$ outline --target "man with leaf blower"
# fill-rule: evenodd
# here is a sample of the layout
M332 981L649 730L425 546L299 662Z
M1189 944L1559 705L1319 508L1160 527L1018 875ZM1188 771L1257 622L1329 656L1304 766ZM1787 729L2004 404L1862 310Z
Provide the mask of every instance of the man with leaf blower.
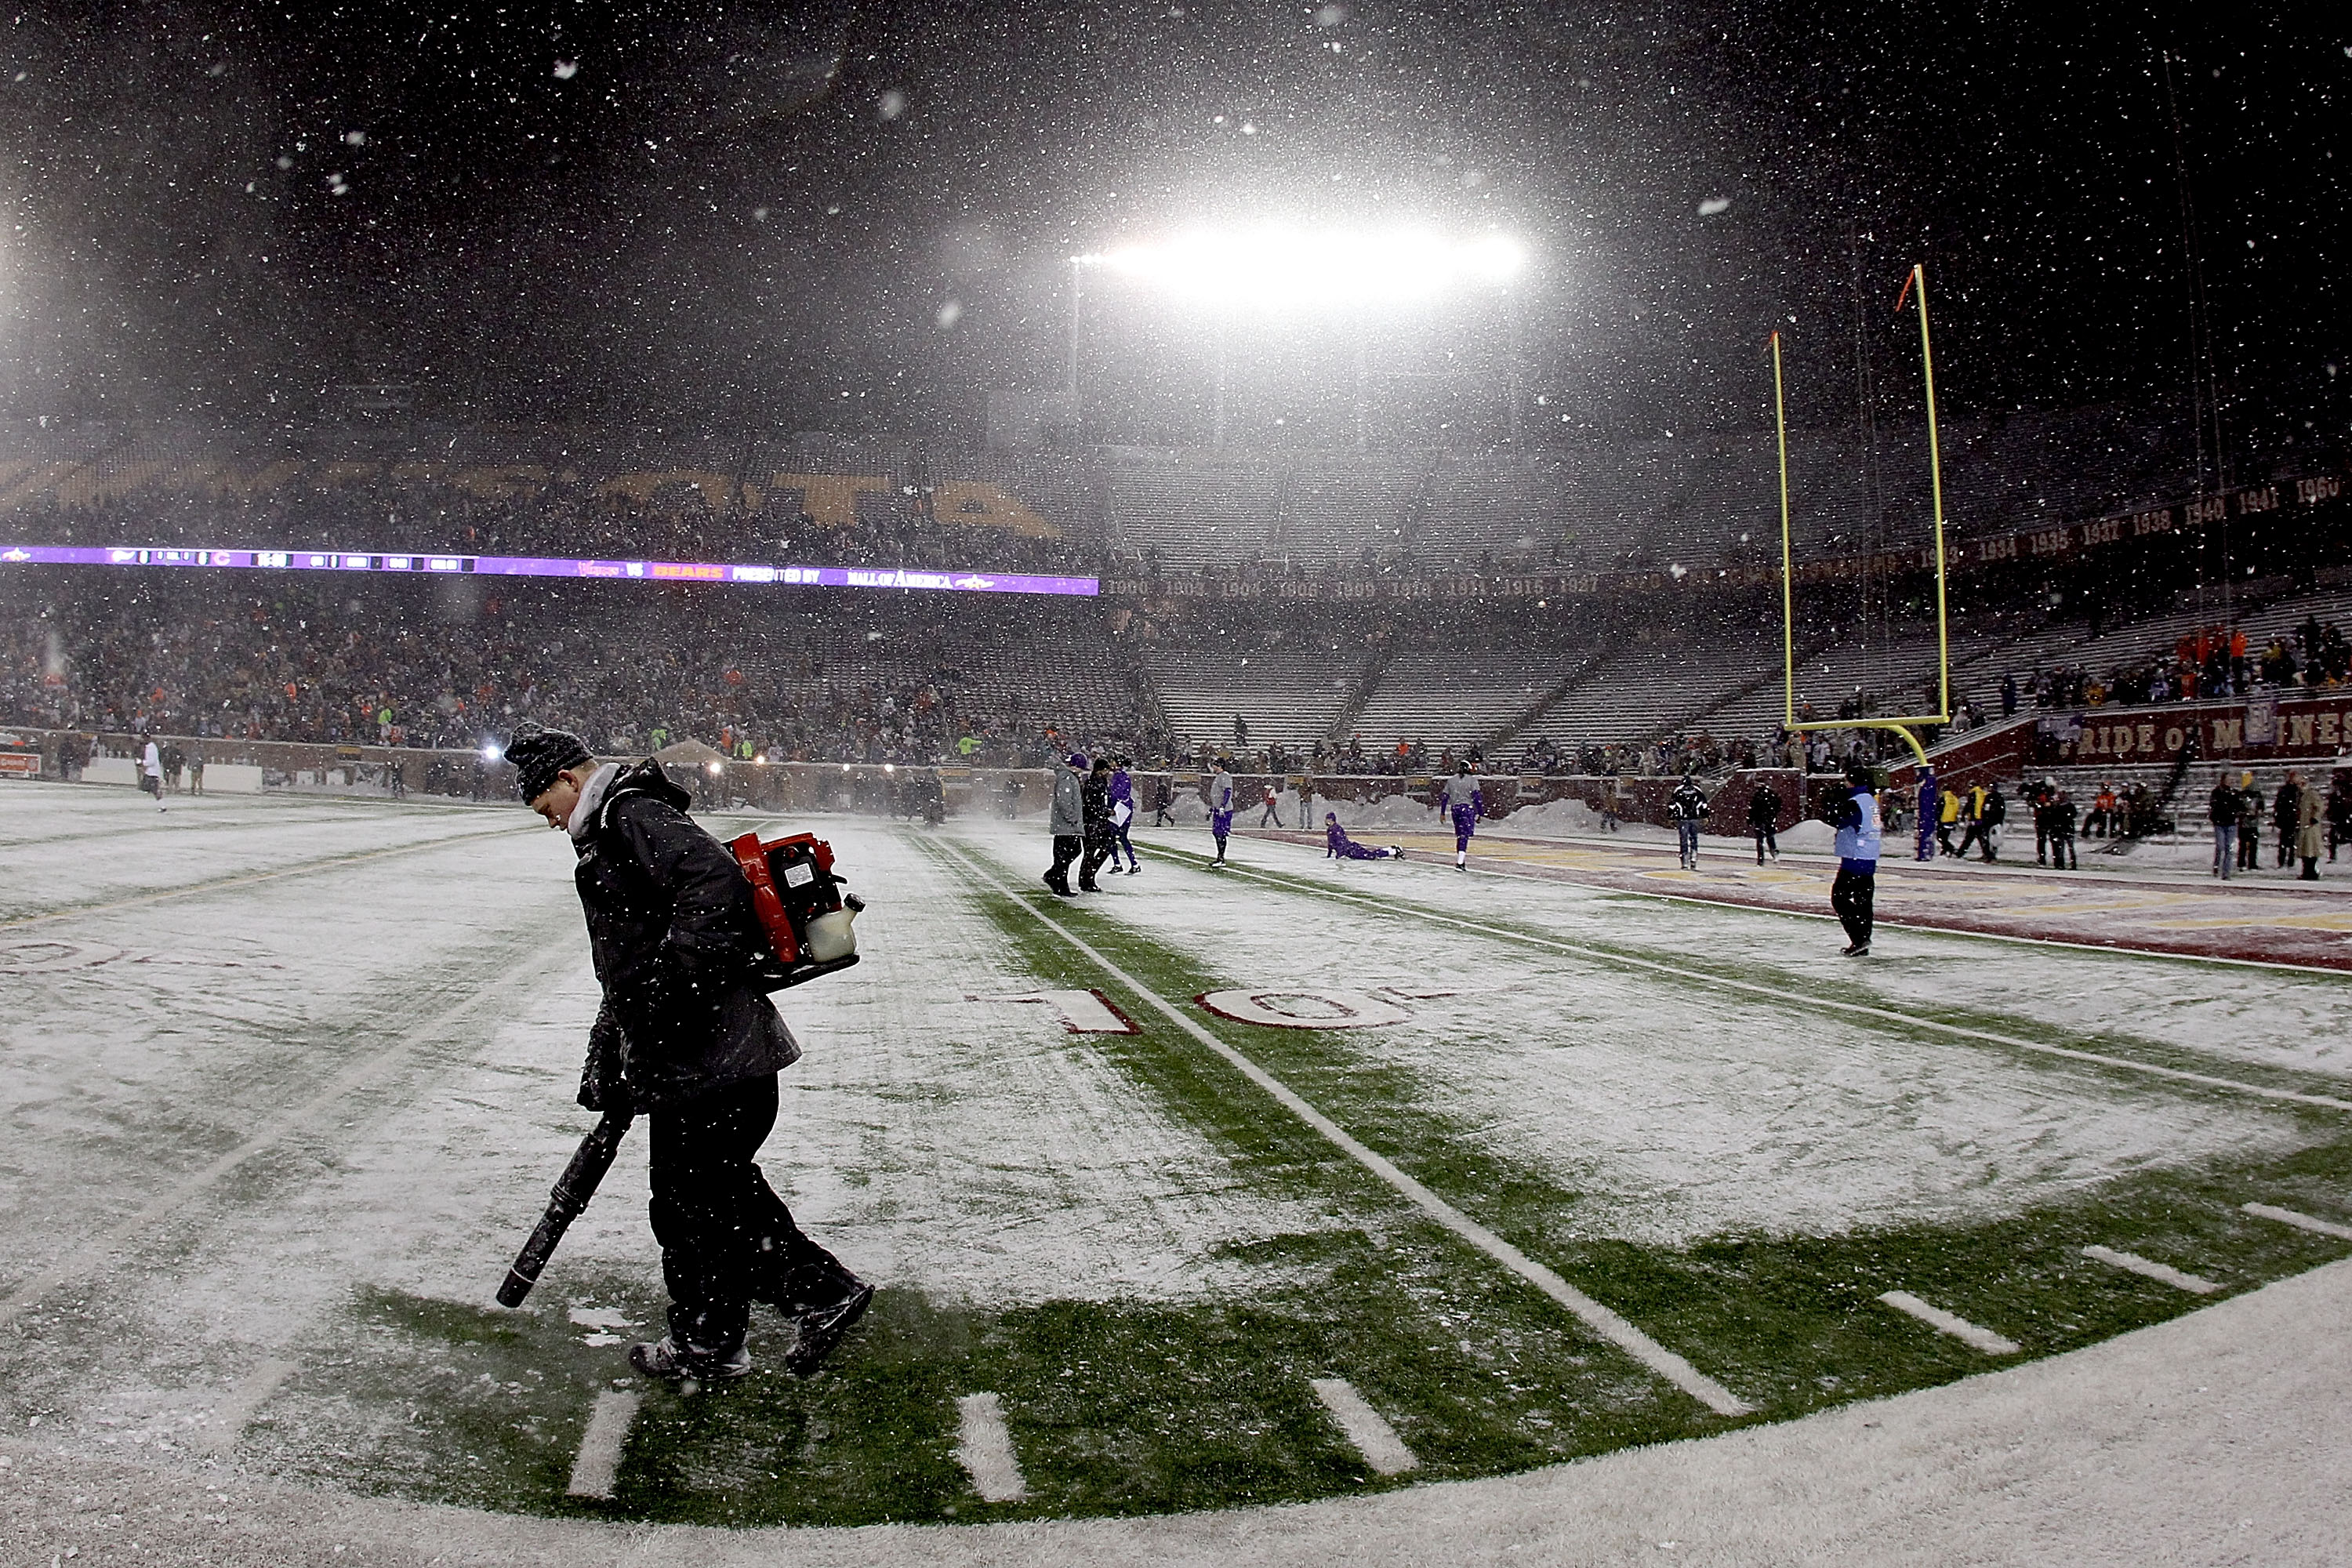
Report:
M645 1115L650 1131L650 1215L671 1300L664 1338L630 1347L630 1362L645 1374L679 1380L739 1378L752 1366L746 1344L750 1303L765 1300L793 1318L798 1335L784 1359L795 1374L812 1373L866 1309L874 1290L800 1230L753 1161L778 1114L777 1072L798 1058L799 1047L757 978L771 952L745 873L727 849L684 814L689 797L650 759L628 767L594 762L580 737L562 730L525 729L507 749L522 799L551 826L567 830L577 857L575 874L604 998L592 1034L578 1100L608 1118Z

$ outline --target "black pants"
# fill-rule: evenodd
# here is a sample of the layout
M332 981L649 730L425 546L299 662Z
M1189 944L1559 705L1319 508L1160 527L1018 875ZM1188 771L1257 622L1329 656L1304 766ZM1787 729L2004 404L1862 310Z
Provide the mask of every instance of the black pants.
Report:
M1054 862L1051 870L1046 874L1049 883L1055 886L1066 886L1070 867L1079 857L1083 845L1082 837L1076 835L1055 835L1053 839Z
M2055 868L2080 869L2075 851L2075 842L2073 835L2052 832L2048 840L2052 866Z
M1871 942L1874 920L1874 872L1861 872L1842 868L1833 880L1831 901L1852 944L1862 947Z
M1777 845L1774 827L1769 825L1759 825L1752 826L1752 832L1756 840L1758 864L1764 863L1768 852L1777 859Z
M1114 854L1115 839L1109 831L1097 830L1085 835L1084 842L1084 858L1081 864L1080 887L1091 889L1096 885L1096 877L1100 866Z
M2239 837L2239 869L2256 869L2259 866L2259 826L2253 823L2242 823Z
M815 1302L840 1268L830 1253L802 1233L786 1206L767 1184L753 1158L774 1123L779 1105L776 1075L771 1072L719 1088L648 1115L652 1228L662 1248L664 1276L670 1295L669 1327L672 1337L700 1349L730 1349L743 1338L751 1300L767 1300L789 1311Z

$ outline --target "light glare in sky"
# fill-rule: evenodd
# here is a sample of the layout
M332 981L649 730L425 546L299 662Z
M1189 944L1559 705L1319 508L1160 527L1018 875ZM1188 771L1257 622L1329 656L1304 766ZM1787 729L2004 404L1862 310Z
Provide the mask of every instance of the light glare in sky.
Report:
M1463 286L1496 286L1507 283L1526 267L1527 252L1519 241L1499 235L1454 238L1427 229L1354 230L1268 226L1235 231L1192 230L1162 242L1128 246L1077 258L1195 302L1224 307L1293 310L1405 304L1425 300Z

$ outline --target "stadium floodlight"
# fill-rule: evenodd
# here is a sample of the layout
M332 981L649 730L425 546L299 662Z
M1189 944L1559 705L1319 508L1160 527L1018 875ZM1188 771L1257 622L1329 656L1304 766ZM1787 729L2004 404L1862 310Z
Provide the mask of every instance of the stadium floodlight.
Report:
M494 763L500 760L500 751L495 743L485 743L480 750L484 762Z
M1311 228L1270 225L1237 230L1192 229L1160 242L1126 246L1074 258L1075 264L1114 272L1195 303L1277 311L1412 305L1465 287L1500 287L1523 272L1529 256L1521 242L1497 233L1460 238L1417 226L1381 229Z

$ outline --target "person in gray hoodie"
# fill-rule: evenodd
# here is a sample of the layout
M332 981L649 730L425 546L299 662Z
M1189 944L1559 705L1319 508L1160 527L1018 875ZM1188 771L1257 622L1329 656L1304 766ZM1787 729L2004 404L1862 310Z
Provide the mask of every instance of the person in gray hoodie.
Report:
M1089 763L1084 754L1073 753L1067 758L1066 767L1055 776L1049 822L1053 843L1053 865L1044 875L1043 881L1056 896L1076 897L1067 874L1083 851L1085 827L1083 782Z

